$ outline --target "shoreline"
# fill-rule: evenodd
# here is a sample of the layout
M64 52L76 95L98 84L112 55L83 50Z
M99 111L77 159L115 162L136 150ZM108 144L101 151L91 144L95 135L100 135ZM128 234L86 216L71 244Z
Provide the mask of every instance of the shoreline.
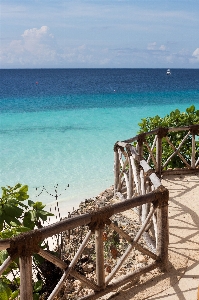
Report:
M60 220L66 218L70 215L76 214L80 207L85 205L85 208L89 202L95 202L98 207L102 207L103 206L112 198L113 198L114 190L114 186L112 185L96 196L88 198L86 198L78 203L68 202L64 203L66 204L64 205L60 205L61 202L63 204L64 200L64 199L59 201L55 201L45 204L45 210L47 210L50 212L55 214L55 216L51 217L50 216L47 222L47 226L48 225L52 224ZM62 208L66 207L65 208L65 209Z

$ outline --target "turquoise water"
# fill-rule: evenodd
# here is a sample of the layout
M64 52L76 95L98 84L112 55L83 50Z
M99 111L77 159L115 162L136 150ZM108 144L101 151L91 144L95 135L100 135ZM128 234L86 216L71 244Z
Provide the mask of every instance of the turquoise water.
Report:
M138 124L143 117L158 115L162 116L177 108L184 112L187 107L194 104L199 110L199 71L195 70L194 84L190 75L191 89L187 88L187 80L183 77L186 82L186 86L174 78L165 78L165 70L158 71L162 76L158 76L154 82L146 76L146 70L138 70L132 74L132 82L129 78L129 69L126 77L129 79L125 81L125 71L117 70L117 75L109 84L110 70L96 70L94 76L91 69L90 81L85 82L89 88L78 85L85 78L73 70L73 81L67 72L72 88L64 90L59 78L60 89L57 85L58 79L53 81L56 86L56 92L52 86L46 88L43 78L52 78L55 71L51 70L43 70L39 74L40 78L34 74L34 70L29 70L32 78L26 78L22 70L15 70L15 78L10 70L4 70L8 73L3 73L5 86L1 86L1 126L0 135L1 149L0 153L1 167L0 186L13 185L17 183L28 184L30 196L34 200L42 201L49 204L55 201L55 187L58 183L58 200L63 210L69 210L72 206L76 207L81 200L95 196L114 183L113 167L114 161L113 147L115 142L135 136L138 130ZM22 74L25 81L24 86L17 89L17 83L19 84ZM11 79L17 81L11 91L6 86L10 84ZM128 85L137 79L135 92ZM163 80L169 82L170 91L161 84ZM140 84L138 78L134 78L139 72ZM85 70L87 77L90 70ZM39 195L44 185L45 190ZM65 72L61 75L65 79ZM143 79L146 83L143 88ZM38 87L42 81L42 87ZM111 91L107 92L111 85ZM56 70L58 75L60 70Z

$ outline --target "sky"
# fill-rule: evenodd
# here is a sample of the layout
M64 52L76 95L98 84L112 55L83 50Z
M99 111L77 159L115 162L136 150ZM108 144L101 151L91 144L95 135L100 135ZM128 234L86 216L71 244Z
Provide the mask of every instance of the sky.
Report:
M199 0L0 0L0 68L117 68L199 68Z

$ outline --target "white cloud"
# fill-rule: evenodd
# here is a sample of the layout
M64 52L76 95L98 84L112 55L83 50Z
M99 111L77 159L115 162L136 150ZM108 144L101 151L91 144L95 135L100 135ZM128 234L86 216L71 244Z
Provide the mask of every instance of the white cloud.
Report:
M195 59L198 61L199 61L199 48L197 48L192 54L192 55L194 58Z
M159 50L164 51L166 50L166 46L165 45L161 45L159 48Z
M147 47L148 50L155 50L156 48L156 42L151 42L153 43L149 43Z
M54 49L52 42L53 35L49 33L49 28L46 26L42 26L39 29L35 28L25 30L21 37L23 38L16 40L12 40L9 45L5 46L2 50L0 61L7 62L8 64L13 63L18 63L24 65L28 63L35 65L39 63L51 62L55 59L56 55L56 51Z
M23 34L22 33L22 37L26 39L27 38L40 39L45 36L47 35L48 30L49 30L47 26L43 26L39 29L35 28L25 30Z

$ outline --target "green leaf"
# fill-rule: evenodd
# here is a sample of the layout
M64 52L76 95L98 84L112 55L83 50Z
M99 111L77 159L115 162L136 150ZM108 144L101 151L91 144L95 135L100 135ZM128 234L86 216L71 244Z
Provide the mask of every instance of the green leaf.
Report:
M195 106L193 105L188 108L186 110L187 113L193 113L195 110Z
M9 288L7 284L5 284L1 279L0 282L0 300L9 300L9 296L10 296L12 292L10 288Z
M41 291L42 287L42 280L38 280L34 285L33 290L34 292L38 292Z
M4 206L4 210L6 214L12 217L20 218L23 212L23 209L20 208L9 204L5 204Z
M45 206L45 204L44 206L42 202L35 202L34 206L33 206L35 210L42 210Z
M29 198L29 195L27 194L28 190L28 186L26 185L25 185L21 187L18 192L18 201L23 201Z
M10 297L9 300L13 300L16 299L19 294L19 290L17 290L13 292Z
M29 210L28 212L27 212L24 214L23 223L24 226L30 228L30 229L34 229L35 225L35 224L32 220L31 218L31 214Z
M18 225L21 225L20 221L16 218L14 217L8 216L10 215L5 215L5 219L4 219L7 224L11 226L11 223L14 222Z
M33 300L39 300L39 293L34 293L33 296Z
M28 200L28 205L31 207L33 207L35 204L36 203L31 200Z
M32 222L33 220L33 222L37 220L36 215L36 211L32 210L31 212L30 210L31 220Z
M8 255L7 250L3 250L1 251L0 252L0 264L1 264L7 259Z

